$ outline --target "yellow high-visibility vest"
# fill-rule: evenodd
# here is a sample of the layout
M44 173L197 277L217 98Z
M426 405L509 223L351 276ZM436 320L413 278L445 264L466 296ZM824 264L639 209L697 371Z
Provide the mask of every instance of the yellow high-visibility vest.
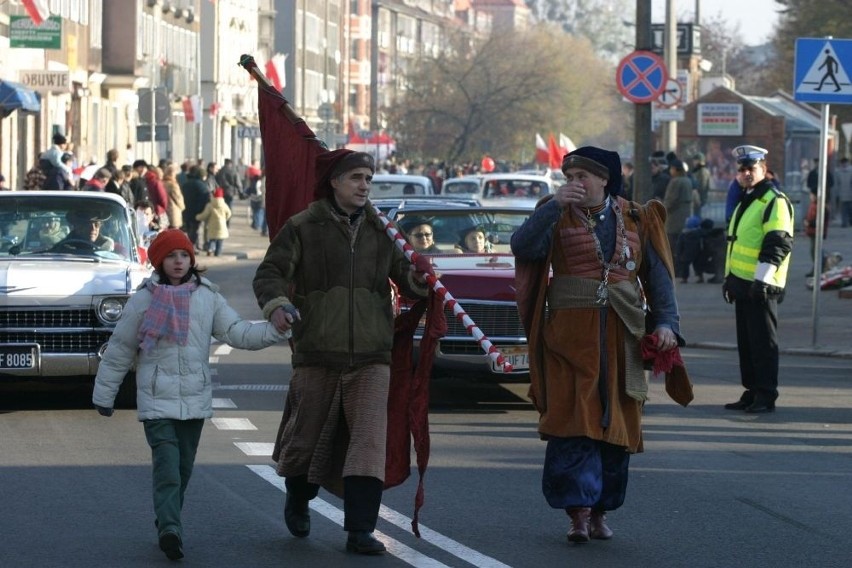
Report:
M761 197L752 201L740 216L741 201L735 209L728 228L729 240L727 253L725 274L732 274L745 280L753 280L759 254L766 234L773 231L784 231L791 235L794 234L793 208L788 199L783 193L773 187ZM783 288L785 287L790 259L789 253L783 261L768 284Z

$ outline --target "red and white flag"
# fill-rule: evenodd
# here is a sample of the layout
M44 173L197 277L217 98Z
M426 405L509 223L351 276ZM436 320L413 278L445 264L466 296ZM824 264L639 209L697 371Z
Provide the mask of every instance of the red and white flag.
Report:
M548 166L553 169L558 169L561 167L562 159L565 153L561 151L557 144L553 134L551 133L548 138Z
M280 92L286 87L286 70L285 66L287 54L276 54L267 61L265 68L265 72L267 77L274 87Z
M37 26L42 24L50 15L48 0L22 0L22 3L28 15Z
M182 99L182 103L185 119L187 123L200 123L202 118L201 105L201 98L197 95L193 95Z
M573 142L569 137L560 132L559 137L559 146L563 153L563 154L572 152L577 149L576 145Z
M536 132L535 141L536 145L535 160L536 163L544 165L548 165L550 161L548 147L543 138Z

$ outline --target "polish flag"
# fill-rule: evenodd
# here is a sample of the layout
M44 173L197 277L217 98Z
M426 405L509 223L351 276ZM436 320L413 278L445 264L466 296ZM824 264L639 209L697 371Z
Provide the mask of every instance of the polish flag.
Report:
M569 137L560 132L559 139L559 146L564 156L564 154L572 152L577 149L576 145L573 142Z
M182 102L186 123L201 123L201 98L197 95L191 95L193 96L183 98Z
M552 133L548 137L548 159L549 167L557 169L561 167L562 159L565 153L560 150Z
M275 88L281 93L286 86L286 74L285 65L287 54L276 54L267 62L265 68L266 76Z
M21 0L27 13L35 24L37 26L41 25L50 16L50 12L48 4L48 0Z
M535 158L535 163L546 165L550 163L548 147L543 139L537 132L535 140L536 147Z

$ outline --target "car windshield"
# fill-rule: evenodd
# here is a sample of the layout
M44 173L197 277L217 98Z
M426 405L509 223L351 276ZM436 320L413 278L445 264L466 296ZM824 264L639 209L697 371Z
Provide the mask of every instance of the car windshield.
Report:
M427 188L421 183L411 181L395 180L377 180L374 178L372 182L370 192L372 198L378 199L392 197L419 196L427 195Z
M456 210L427 209L406 211L402 210L397 212L395 222L417 252L434 255L477 254L502 254L511 255L510 244L511 236L531 214L533 210L519 209L475 208L461 208Z
M442 187L442 194L447 195L451 195L476 196L480 190L480 182L474 179L468 180L453 179L445 181Z
M81 199L72 197L39 195L22 192L13 198L0 199L0 257L55 254L92 257L119 260L132 258L135 242L128 223L126 209L115 201L104 199Z
M492 179L486 181L483 190L483 197L487 199L514 198L524 198L537 199L549 193L550 191L547 182L520 178L508 178L506 179Z

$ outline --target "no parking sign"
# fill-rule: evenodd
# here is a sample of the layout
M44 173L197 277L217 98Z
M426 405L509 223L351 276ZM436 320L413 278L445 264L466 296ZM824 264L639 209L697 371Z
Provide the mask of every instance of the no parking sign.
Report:
M624 58L619 64L616 75L617 85L619 92L630 101L636 103L649 103L655 100L663 93L669 77L665 63L662 58L652 51L635 51Z

